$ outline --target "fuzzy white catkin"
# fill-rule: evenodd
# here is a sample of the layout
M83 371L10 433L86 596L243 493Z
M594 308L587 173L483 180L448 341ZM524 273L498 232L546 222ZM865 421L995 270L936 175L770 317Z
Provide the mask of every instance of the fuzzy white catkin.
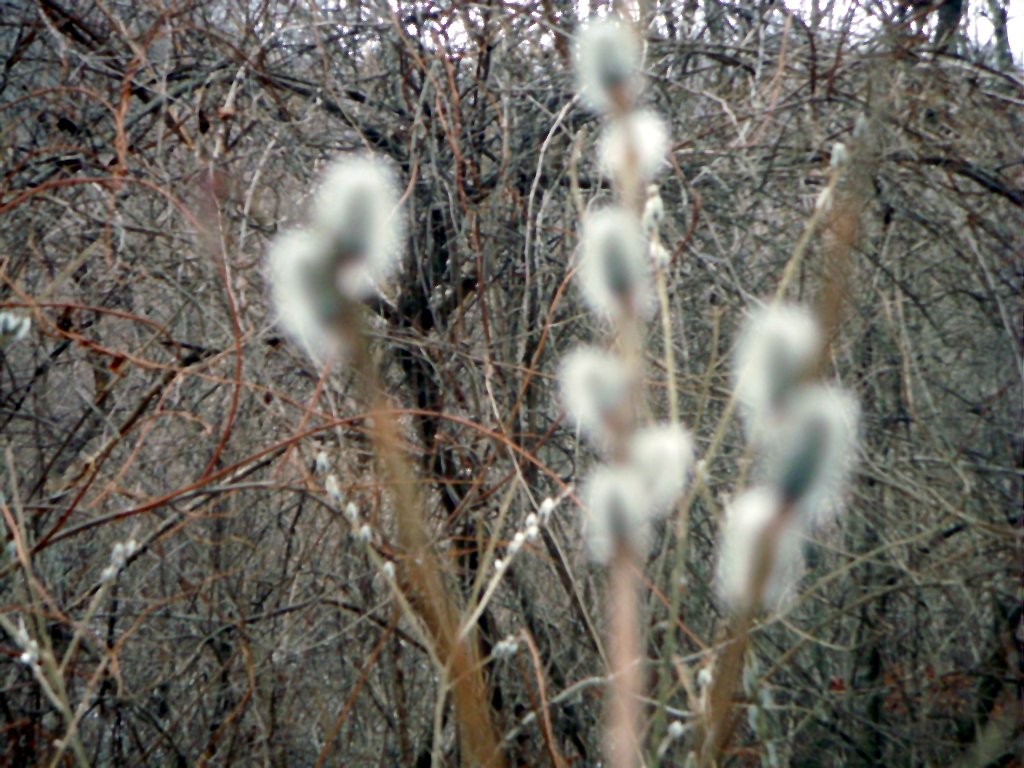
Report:
M667 164L667 156L669 145L669 131L663 120L653 112L646 110L638 110L615 118L606 126L599 141L598 155L602 172L611 179L621 182L631 175L643 184L651 181Z
M623 207L614 206L588 214L584 220L582 234L581 260L577 275L581 292L593 312L599 317L614 319L636 314L644 315L652 307L652 295L644 240L637 218Z
M631 384L631 377L624 361L613 354L591 347L584 346L571 351L562 361L559 378L563 403L570 418L579 431L599 445L603 445L610 436L609 423L627 406ZM542 504L542 519L546 518Z
M693 464L694 454L694 441L685 429L677 425L666 424L646 427L636 431L630 438L628 448L629 463L643 476L655 510L658 514L667 514L682 495Z
M347 297L358 299L374 293L377 286L387 280L398 269L404 230L398 210L399 197L390 172L383 162L370 156L359 155L341 158L330 165L315 196L311 229L327 239L327 247L336 268L334 277L339 291Z
M859 417L859 406L855 396L837 387L824 385L809 385L800 388L793 396L784 414L763 437L765 478L778 487L797 484L799 488L796 509L805 522L816 527L825 527L841 513L848 480L855 462Z
M337 161L329 167L323 183L314 197L312 221L309 227L282 233L273 242L268 253L268 269L273 301L281 325L318 363L343 350L337 326L346 303L371 295L398 267L404 229L397 208L399 195L384 164L368 156L350 156Z
M641 54L640 42L632 28L615 15L600 19L594 19L586 23L581 30L577 41L576 56L578 90L583 101L590 108L599 112L607 111L615 105L616 99L623 97L632 102L638 89Z
M821 333L813 316L807 309L796 305L765 305L751 312L741 331L734 355L734 385L741 415L749 438L756 439L816 360L822 345Z
M753 570L760 548L767 543L766 530L780 512L781 502L774 490L764 487L756 487L743 493L727 506L720 535L719 556L716 578L719 594L730 607L737 609L745 608L753 598ZM772 569L762 589L761 603L772 610L795 596L797 584L803 572L802 535L798 519L792 515L784 525L778 537L772 561Z
M336 504L340 504L342 497L341 489L337 477L333 474L328 474L325 480L325 490L332 503Z
M305 230L294 230L280 235L272 242L268 257L269 278L273 302L281 325L314 359L320 361L338 352L340 348L339 340L332 326L339 309L339 298L330 274L329 255L326 250L324 238Z
M619 543L628 544L638 555L645 556L649 550L651 539L651 522L654 516L654 506L643 476L632 467L612 466L598 466L591 471L584 485L583 500L586 507L584 522L584 532L589 554L595 562L606 564L610 561Z

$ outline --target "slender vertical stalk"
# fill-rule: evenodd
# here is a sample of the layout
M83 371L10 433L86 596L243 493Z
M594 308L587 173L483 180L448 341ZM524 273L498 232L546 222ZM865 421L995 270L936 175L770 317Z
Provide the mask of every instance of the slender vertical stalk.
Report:
M643 691L641 659L642 642L638 593L639 585L636 575L635 553L627 543L619 542L610 567L608 594L609 647L612 678L611 696L608 705L608 724L606 736L606 752L611 768L634 768L640 753L641 710L639 704Z
M703 745L700 754L699 766L718 766L723 753L732 737L737 722L732 700L742 678L746 652L749 645L749 636L775 562L777 547L781 533L792 512L792 507L782 507L765 530L755 556L747 600L735 617L728 632L729 639L715 667L709 694Z
M352 364L360 380L369 410L370 431L381 480L391 493L395 507L397 539L404 555L400 560L401 582L410 604L425 624L451 688L456 713L463 766L502 768L505 764L494 724L474 632L460 638L457 605L445 583L443 564L432 545L423 500L419 492L416 473L403 451L400 429L389 401L381 386L365 335L351 330L359 327L355 308L349 308L339 323L342 336L349 339L352 347Z
M666 277L664 269L658 268L656 275L656 287L659 300L664 341L664 354L666 373L666 381L670 420L672 424L678 424L680 417L677 391L672 329Z

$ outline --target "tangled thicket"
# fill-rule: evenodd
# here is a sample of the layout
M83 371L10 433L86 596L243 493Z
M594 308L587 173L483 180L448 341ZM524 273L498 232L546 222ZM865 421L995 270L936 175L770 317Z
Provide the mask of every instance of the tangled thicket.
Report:
M395 167L408 225L404 267L368 305L371 349L414 466L450 591L469 604L531 512L551 517L509 562L476 623L492 717L511 765L600 762L606 666L601 656L603 570L586 562L575 490L594 456L565 419L557 378L560 359L594 333L584 300L569 282L583 212L614 197L598 158L598 119L577 100L571 54L580 16L557 3L256 3L15 0L0 17L0 149L0 308L15 314L0 346L0 485L7 549L0 567L3 625L0 691L0 765L47 763L62 752L97 765L451 765L466 760L431 650L403 607L389 562L401 560L393 500L372 459L372 422L352 368L318 366L282 336L269 309L264 256L273 235L309 220L310 196L329 158L371 150ZM645 3L645 86L640 101L670 123L670 167L660 181L679 407L700 459L730 398L733 344L746 312L774 290L816 207L825 213L789 290L794 300L819 306L829 352L823 366L861 399L862 453L842 522L803 545L807 567L798 599L754 626L738 703L745 713L725 758L733 764L854 765L1007 764L1021 711L1022 333L1024 178L1020 73L1010 54L1001 3L961 3L849 2L787 12L780 3ZM720 647L727 614L715 591L715 553L722 512L748 466L741 423L731 423L690 510L681 610L668 615L678 543L669 526L658 529L645 570L645 650L651 672L674 682L645 704L645 719L683 721L698 707L705 670ZM852 165L829 205L818 205L835 141L851 143ZM646 359L653 410L665 413L661 356ZM687 733L669 728L661 763L682 766ZM661 324L650 324L646 349L662 350ZM978 40L985 13L997 31Z

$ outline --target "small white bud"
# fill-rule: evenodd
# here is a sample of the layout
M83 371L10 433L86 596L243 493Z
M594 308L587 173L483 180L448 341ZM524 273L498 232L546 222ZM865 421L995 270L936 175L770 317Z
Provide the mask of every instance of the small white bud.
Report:
M710 685L712 681L712 673L710 667L702 667L698 672L696 679L698 687L702 689Z
M39 664L39 658L38 645L33 641L31 641L26 649L19 657L19 661L26 666L33 667Z
M24 618L19 616L18 626L15 631L15 639L17 643L21 648L26 649L34 642L29 635L24 622Z
M541 525L547 525L549 522L556 505L555 501L550 497L546 497L542 502L539 509L539 514Z
M494 565L496 572L500 574L505 570L506 566L506 562L502 559L499 558L494 560Z
M646 315L653 305L646 255L645 243L636 216L623 208L614 206L588 214L583 223L581 257L577 276L583 297L594 313L601 318L614 319L636 315Z
M118 542L113 546L111 554L110 565L114 570L115 574L124 568L129 558L134 554L138 547L137 543L132 539L126 542Z
M386 561L382 566L382 572L385 577L389 581L393 581L395 577L395 564L391 561Z
M648 187L642 217L642 229L645 236L649 237L659 229L665 215L664 204L657 185L651 183Z
M596 111L606 111L614 106L627 107L632 103L638 90L641 53L640 44L634 31L616 15L602 19L591 20L580 31L576 52L578 87L581 97L590 108Z
M31 327L31 320L28 316L21 315L8 311L2 311L0 314L0 350L19 341L26 337Z
M538 525L539 519L537 514L531 512L526 516L525 520L525 524L526 528L534 527Z
M317 474L324 475L329 471L329 459L326 450L319 450L316 456L315 463L315 470Z
M115 579L119 571L120 570L112 565L107 565L101 572L100 578L103 583L110 583Z
M525 542L525 534L522 532L517 532L510 543L507 550L507 554L510 559L516 555L520 550Z
M685 725L680 720L673 720L670 724L667 731L669 738L674 741L679 739L685 734Z
M870 129L870 123L866 113L859 113L856 118L852 134L856 138L861 138L866 137Z
M325 490L331 502L337 505L341 503L342 498L342 494L338 478L333 474L328 474L325 480Z
M497 660L507 659L515 656L519 649L519 644L514 636L510 636L496 643L492 652L493 657Z
M344 510L344 514L347 520L353 525L355 525L359 522L360 514L357 505L351 501L346 504Z
M611 179L621 184L628 178L644 183L651 181L667 166L667 157L669 146L669 131L663 120L656 113L646 110L640 110L616 117L604 129L598 144L598 155L602 172ZM662 203L660 216L664 216L664 208ZM646 215L644 228L647 232Z
M540 533L540 528L536 525L530 525L526 530L526 538L529 542L533 543L537 541L539 537Z
M832 148L830 159L830 168L837 169L847 165L850 161L850 157L849 152L845 144L841 142L836 142Z
M373 532L371 526L368 524L364 524L359 528L357 536L360 541L364 543L371 543L373 536Z
M671 253L662 245L660 241L651 241L648 246L648 256L653 266L657 269L666 269L671 263Z

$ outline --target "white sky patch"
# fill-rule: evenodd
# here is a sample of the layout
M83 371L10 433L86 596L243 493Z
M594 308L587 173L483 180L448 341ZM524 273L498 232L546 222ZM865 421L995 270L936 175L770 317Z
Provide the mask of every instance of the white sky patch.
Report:
M477 14L476 8L460 11L446 10L440 18L425 15L415 22L407 12L403 20L408 34L419 34L430 51L437 49L438 39L452 51L464 51L469 48L470 38L462 18L462 13ZM967 4L967 18L961 22L960 29L977 49L993 52L995 45L995 29L988 0L976 0ZM1011 54L1018 69L1024 68L1024 2L1002 0L1007 14L1007 30ZM873 37L879 28L882 18L879 10L865 0L857 0L852 17L852 30L863 39ZM836 1L829 15L822 18L822 28L837 28L847 23L852 5L851 0ZM783 0L784 7L795 12L804 20L810 20L814 0ZM584 21L595 12L591 0L578 0L574 10L577 21ZM698 38L706 32L702 7L698 7L695 24L689 31L689 36ZM541 25L542 36L541 45L549 48L554 42L545 25ZM931 13L923 32L934 31L937 14ZM663 16L657 15L653 22L658 33L664 34ZM638 19L635 3L627 3L629 18ZM780 13L772 13L773 21L780 22L783 17ZM607 16L607 11L602 7L596 15ZM828 6L827 0L818 0L819 6ZM1017 77L1024 76L1024 72L1018 70ZM393 8L399 13L397 5L393 2Z
M975 45L982 49L994 48L995 27L991 17L991 9L987 0L976 0L966 3L966 20L961 22L960 28ZM1024 67L1024 2L1004 0L999 0L1007 13L1007 32L1011 53L1018 68ZM868 35L878 27L878 13L872 11L865 0L859 0L853 16L853 29L858 33ZM844 25L852 4L850 0L841 0L834 4L832 12L822 20L828 26ZM802 19L809 20L815 0L784 0L783 7L797 12ZM591 1L581 0L576 5L576 17L582 21L592 14ZM691 33L699 36L705 29L703 23L698 23ZM636 19L636 10L633 3L627 3L631 18ZM934 29L936 14L932 13L926 28ZM697 22L703 22L703 8L697 8ZM818 0L819 7L829 5L825 0ZM655 19L655 25L661 26L660 21ZM1017 72L1018 76L1024 75L1024 72Z
M966 3L966 20L961 21L960 28L974 44L983 49L994 48L995 26L992 21L989 4L984 0ZM1005 7L1007 14L1007 31L1011 52L1018 67L1024 66L1024 2L1009 2ZM867 3L861 2L853 18L853 30L862 34L868 34L877 29L878 14L871 13L864 7ZM785 6L795 11L805 20L810 18L815 0L786 0ZM835 8L827 19L835 24L844 23L851 5L849 1L836 3ZM934 30L937 14L932 12L925 31ZM824 5L823 0L819 0L819 6Z

